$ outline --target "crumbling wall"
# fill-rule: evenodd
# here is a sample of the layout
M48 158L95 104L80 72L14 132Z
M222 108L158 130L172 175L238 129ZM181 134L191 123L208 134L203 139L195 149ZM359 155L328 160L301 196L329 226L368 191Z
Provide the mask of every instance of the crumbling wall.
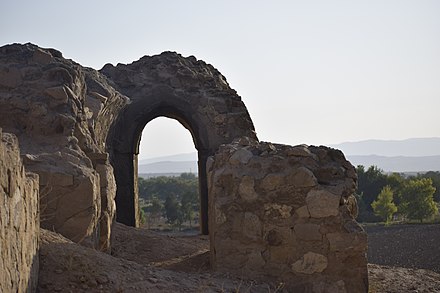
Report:
M200 227L203 234L208 234L206 167L206 159L216 151L221 144L230 143L234 138L245 136L256 138L253 124L248 112L240 96L230 87L225 78L217 69L201 60L197 60L194 56L184 57L174 52L164 52L159 55L151 56L145 56L131 64L105 65L100 72L104 74L110 79L117 90L129 97L130 103L122 109L113 124L108 135L107 145L113 166L115 166L115 175L118 186L116 200L118 207L117 220L127 225L139 226L137 184L137 158L139 143L144 126L153 119L163 116L175 119L190 131L198 154L199 183L200 199Z
M40 178L40 191L46 195L41 197L41 223L42 227L58 232L71 239L84 245L109 250L110 229L115 213L114 200L116 189L112 170L105 147L105 143L110 125L119 111L127 102L127 98L115 91L108 83L106 78L93 69L85 68L74 62L63 58L61 53L53 49L43 49L31 44L14 44L0 47L0 125L5 131L16 134L20 141L20 150L27 170L38 174Z
M38 199L39 195L38 176L34 174L26 172L21 162L17 139L14 135L7 133L3 133L0 127L0 292L34 292L38 281L38 259L39 237L39 210Z
M357 176L354 168L344 157L340 151L325 147L290 146L259 142L246 138L242 138L229 145L221 146L216 155L208 159L209 213L209 222L212 264L216 270L230 272L243 276L269 278L284 282L287 288L293 292L367 292L368 287L366 254L367 246L367 235L354 219L357 207L353 195L356 186Z

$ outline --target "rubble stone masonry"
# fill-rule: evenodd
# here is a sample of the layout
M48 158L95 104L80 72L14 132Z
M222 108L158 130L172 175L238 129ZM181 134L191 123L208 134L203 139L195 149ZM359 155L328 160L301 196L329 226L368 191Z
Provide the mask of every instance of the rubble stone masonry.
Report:
M294 292L368 292L367 262L366 256L367 246L367 235L354 219L358 210L353 194L356 186L357 176L354 168L344 157L341 151L325 147L301 146L290 146L259 142L246 138L241 138L228 145L221 146L215 156L209 158L207 164L209 196L209 224L211 244L211 262L216 270L252 278L268 278L285 283L285 288Z
M26 173L21 161L17 138L13 135L8 133L3 133L0 127L0 292L34 292L38 281L38 264L39 230L40 226L39 217L39 189L38 176L32 173Z

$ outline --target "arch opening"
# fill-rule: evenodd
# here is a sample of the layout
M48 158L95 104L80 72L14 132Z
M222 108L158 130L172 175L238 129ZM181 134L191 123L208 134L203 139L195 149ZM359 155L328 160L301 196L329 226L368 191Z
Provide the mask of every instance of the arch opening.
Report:
M110 151L112 166L113 164L117 188L117 192L115 200L117 208L116 217L117 221L127 225L138 227L140 226L139 192L138 188L139 176L138 164L139 158L140 144L142 136L142 132L146 125L156 118L163 117L175 120L190 132L194 146L197 151L198 183L199 203L200 203L199 218L200 230L202 234L208 235L208 198L206 165L206 161L210 153L206 142L203 138L206 129L200 127L201 123L195 120L191 114L191 111L186 111L162 102L161 104L154 107L140 108L133 104L126 108L120 120L113 125L113 130L110 136L111 147Z
M173 118L159 117L150 121L143 129L139 143L138 180L139 207L141 226L158 231L171 229L193 233L199 228L200 212L199 181L196 150L193 136L180 122Z

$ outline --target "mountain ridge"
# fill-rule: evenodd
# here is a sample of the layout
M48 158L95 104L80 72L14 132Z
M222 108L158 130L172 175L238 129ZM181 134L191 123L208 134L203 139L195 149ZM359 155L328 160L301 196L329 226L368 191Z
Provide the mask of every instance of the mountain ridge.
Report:
M440 137L429 137L427 138L410 138L402 140L383 140L373 139L354 142L345 142L338 144L333 144L329 146L342 150L347 155L366 155L395 156L419 157L440 155Z
M361 165L367 167L374 165L387 172L413 172L440 171L440 137L430 137L428 138L412 138L401 140L385 140L373 139L354 142L345 142L338 144L331 144L330 147L340 149L354 166ZM139 173L172 173L197 172L197 152L191 153L184 153L139 160Z

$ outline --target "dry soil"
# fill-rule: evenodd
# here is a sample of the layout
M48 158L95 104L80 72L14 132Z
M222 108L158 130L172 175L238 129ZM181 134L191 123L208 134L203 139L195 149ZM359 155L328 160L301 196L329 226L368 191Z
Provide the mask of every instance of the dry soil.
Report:
M272 283L263 283L215 273L209 269L209 239L205 236L167 235L143 229L138 229L116 224L114 228L113 250L111 255L86 248L72 242L58 234L42 229L41 238L39 292L272 292L284 292L282 284ZM373 264L369 264L370 292L440 292L440 274L429 270L405 268Z

